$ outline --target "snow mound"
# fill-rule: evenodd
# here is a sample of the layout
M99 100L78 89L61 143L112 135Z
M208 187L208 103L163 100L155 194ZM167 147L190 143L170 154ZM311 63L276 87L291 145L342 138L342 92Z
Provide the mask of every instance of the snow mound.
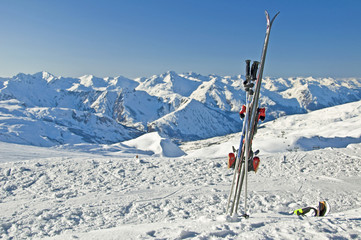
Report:
M309 114L301 114L283 117L271 122L265 123L259 133L256 137L255 146L269 152L277 152L281 150L286 151L295 151L300 150L309 151L314 149L327 148L342 148L346 147L350 144L361 143L361 101L358 101L310 112ZM268 133L266 136L264 132Z
M143 151L149 151L153 152L155 156L174 157L179 157L185 155L185 154L177 145L172 142L167 138L161 137L158 132L151 132L153 133L148 133L141 136L137 138L127 141L121 142L125 145L136 148Z

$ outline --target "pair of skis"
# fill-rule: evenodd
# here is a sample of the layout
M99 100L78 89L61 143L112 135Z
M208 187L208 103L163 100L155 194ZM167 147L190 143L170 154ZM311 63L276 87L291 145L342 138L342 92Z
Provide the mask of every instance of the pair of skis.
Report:
M246 79L244 83L246 94L246 103L242 131L239 148L237 150L233 148L233 151L237 153L234 170L234 174L230 192L227 205L227 213L232 216L237 213L243 185L245 186L244 193L244 210L243 217L248 218L247 199L247 192L248 174L249 170L254 170L249 168L253 164L249 165L250 161L253 161L253 155L255 155L252 151L252 141L256 131L259 118L259 110L258 106L262 79L269 39L271 27L276 17L279 15L279 11L271 20L267 11L265 11L267 23L267 29L260 63L256 61L251 65L251 61L246 59ZM260 66L259 71L258 70L258 66ZM259 72L257 77L257 70Z

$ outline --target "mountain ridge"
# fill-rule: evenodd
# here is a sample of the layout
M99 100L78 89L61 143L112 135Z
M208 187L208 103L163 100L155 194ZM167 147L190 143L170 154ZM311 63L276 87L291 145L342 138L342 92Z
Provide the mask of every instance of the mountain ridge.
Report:
M59 77L47 72L28 74L20 73L10 78L0 78L0 117L2 121L0 128L0 140L33 145L48 146L71 143L72 144L85 142L96 143L114 143L132 139L150 131L157 131L173 140L186 141L203 139L240 131L242 123L237 114L246 100L243 85L244 77L240 75L234 76L218 76L213 74L205 76L193 72L180 74L173 71L169 71L160 75L131 79L122 76L101 78L89 74L77 78L67 77ZM307 77L275 78L265 77L262 83L260 105L267 108L266 122L285 115L304 113L361 99L361 78L336 79ZM31 130L33 134L24 133Z

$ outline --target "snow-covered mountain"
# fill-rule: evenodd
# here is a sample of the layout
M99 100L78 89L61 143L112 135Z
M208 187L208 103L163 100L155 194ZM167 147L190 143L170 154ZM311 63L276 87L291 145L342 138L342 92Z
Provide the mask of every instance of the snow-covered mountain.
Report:
M43 146L50 146L62 144L89 143L114 143L132 139L150 131L157 131L163 136L182 141L196 140L238 132L242 126L237 114L245 100L242 76L218 76L214 75L204 76L194 73L179 74L170 71L161 75L157 75L147 78L130 79L123 77L98 78L89 74L78 78L58 77L46 72L32 74L19 74L11 78L0 78L0 141ZM307 112L361 99L361 79L303 78L264 78L260 104L267 108L267 120L272 120L280 116Z

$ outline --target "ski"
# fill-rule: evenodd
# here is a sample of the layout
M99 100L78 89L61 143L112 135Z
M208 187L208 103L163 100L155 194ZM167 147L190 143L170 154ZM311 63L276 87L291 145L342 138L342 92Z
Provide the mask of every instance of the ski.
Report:
M249 218L247 198L248 176L248 172L252 170L256 172L259 164L259 159L252 151L252 141L255 134L256 133L259 120L264 120L265 114L265 109L258 107L262 79L270 33L272 25L279 13L279 11L271 20L267 11L265 11L267 26L265 39L261 57L261 62L254 61L251 68L251 61L246 59L246 79L244 82L244 88L246 92L246 106L242 108L240 115L243 120L243 124L240 142L236 157L234 165L234 174L227 204L227 213L232 216L232 215L237 214L242 188L244 184L244 213L241 215L246 218Z

